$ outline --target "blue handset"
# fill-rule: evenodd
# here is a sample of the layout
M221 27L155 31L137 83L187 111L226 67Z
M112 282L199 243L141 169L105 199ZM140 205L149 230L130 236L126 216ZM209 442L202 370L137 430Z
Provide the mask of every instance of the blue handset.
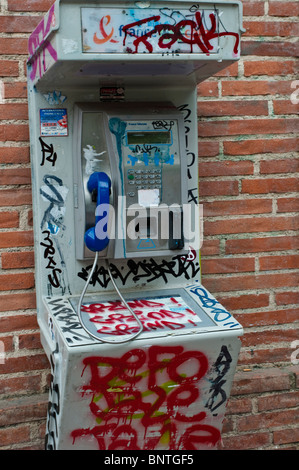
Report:
M94 252L99 252L104 250L107 246L109 242L108 233L109 200L111 185L111 181L108 175L103 172L94 172L90 177L87 184L88 191L92 194L95 191L97 195L97 203L95 215L95 227L92 227L86 231L84 239L88 249Z

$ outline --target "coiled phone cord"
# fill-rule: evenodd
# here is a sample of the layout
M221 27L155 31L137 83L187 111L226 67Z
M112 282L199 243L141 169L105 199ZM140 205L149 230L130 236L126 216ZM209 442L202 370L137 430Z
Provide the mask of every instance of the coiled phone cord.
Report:
M121 340L109 340L101 338L95 335L86 328L83 322L81 309L84 297L90 282L95 270L98 260L99 252L96 252L94 262L83 290L80 297L77 309L78 318L83 329L92 337L98 341L105 343L114 344L120 344L125 343L131 341L139 336L143 332L143 327L142 323L138 317L128 304L122 295L115 282L111 273L109 263L107 259L105 260L107 269L112 283L122 303L133 316L137 322L139 326L139 330L136 334L132 335L125 339Z

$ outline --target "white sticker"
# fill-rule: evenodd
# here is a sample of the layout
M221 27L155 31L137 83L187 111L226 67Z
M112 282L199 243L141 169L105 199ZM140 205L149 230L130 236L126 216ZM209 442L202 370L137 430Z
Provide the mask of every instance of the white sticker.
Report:
M158 189L145 189L143 190L139 190L138 193L138 203L140 206L147 207L155 207L159 206L160 202L160 190Z

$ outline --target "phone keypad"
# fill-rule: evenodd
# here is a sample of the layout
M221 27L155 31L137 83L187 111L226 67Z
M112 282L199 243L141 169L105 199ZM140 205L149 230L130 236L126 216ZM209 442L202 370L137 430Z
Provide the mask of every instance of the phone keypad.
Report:
M147 189L161 189L162 181L162 173L161 169L145 169L141 170L129 169L127 172L127 185L129 189L127 195L131 197L135 196L134 190Z

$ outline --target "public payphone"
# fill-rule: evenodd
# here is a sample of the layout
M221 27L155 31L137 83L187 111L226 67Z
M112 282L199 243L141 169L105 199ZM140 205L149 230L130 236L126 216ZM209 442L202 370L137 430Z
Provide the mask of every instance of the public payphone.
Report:
M77 0L57 0L29 39L28 82L35 244L37 307L42 343L51 365L52 372L46 434L46 449L155 450L190 450L215 447L221 438L222 423L238 357L242 327L200 282L200 216L198 192L197 113L196 84L240 58L240 37L242 30L242 6L240 2L206 1L194 3L187 0L138 2L129 0L84 2Z
M75 104L75 124L78 130L75 140L76 155L77 205L75 214L77 231L76 247L78 260L94 255L90 252L99 251L100 257L115 259L131 257L143 257L145 251L153 256L168 255L176 251L183 254L189 246L184 242L183 229L183 210L187 203L187 162L184 145L184 120L182 115L173 105L161 103L155 104L130 102L126 103L104 105L86 104ZM104 180L108 182L101 196L105 203L94 196L100 194L98 187L104 184ZM113 211L109 220L109 210Z

